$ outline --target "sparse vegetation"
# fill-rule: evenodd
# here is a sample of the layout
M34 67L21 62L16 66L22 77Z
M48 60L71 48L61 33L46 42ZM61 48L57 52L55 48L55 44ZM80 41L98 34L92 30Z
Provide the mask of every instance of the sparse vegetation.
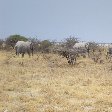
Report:
M78 42L78 38L70 36L71 37L65 38L65 42L64 43L67 49L68 48L72 48L75 44L76 43Z
M24 58L23 58L15 56L16 55L12 52L0 51L0 112L6 112L4 111L11 112L111 112L112 110L112 69L111 71L112 65L106 61L105 60L105 64L93 63L95 62L88 58L79 58L77 63L73 66L68 65L65 58L61 58L56 54L44 54L38 53L34 55L34 57L29 58L26 54Z

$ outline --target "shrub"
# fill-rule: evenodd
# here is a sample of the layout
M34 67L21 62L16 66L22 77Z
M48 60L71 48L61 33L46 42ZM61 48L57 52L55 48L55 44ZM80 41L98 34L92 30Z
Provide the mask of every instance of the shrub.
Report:
M71 36L68 38L66 38L64 43L65 43L66 48L71 48L78 42L78 38L72 37Z

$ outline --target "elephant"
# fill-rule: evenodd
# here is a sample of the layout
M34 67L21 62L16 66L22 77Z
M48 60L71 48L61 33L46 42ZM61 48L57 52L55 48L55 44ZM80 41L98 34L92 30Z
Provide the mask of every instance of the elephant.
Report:
M22 57L24 57L24 54L27 53L28 53L28 54L30 58L30 54L31 52L33 57L33 49L34 51L33 43L28 41L24 42L26 41L18 41L15 45L16 55L20 56L18 55L21 54L22 54Z

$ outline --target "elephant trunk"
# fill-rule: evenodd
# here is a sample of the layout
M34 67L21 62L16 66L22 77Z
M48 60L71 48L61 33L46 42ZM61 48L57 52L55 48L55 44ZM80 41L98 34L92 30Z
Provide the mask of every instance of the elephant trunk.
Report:
M32 55L33 57L34 46L33 48L33 43L31 43L30 47Z

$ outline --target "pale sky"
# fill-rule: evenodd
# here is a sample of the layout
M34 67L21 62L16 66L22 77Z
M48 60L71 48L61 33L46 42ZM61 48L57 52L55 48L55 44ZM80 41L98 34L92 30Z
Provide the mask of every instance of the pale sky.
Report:
M106 42L111 42L112 44L112 0L0 0L0 38L5 38L11 35L16 34L17 34L28 37L36 37L40 39L44 39L57 40L59 41L70 36L70 35L78 38L83 41L87 41Z

